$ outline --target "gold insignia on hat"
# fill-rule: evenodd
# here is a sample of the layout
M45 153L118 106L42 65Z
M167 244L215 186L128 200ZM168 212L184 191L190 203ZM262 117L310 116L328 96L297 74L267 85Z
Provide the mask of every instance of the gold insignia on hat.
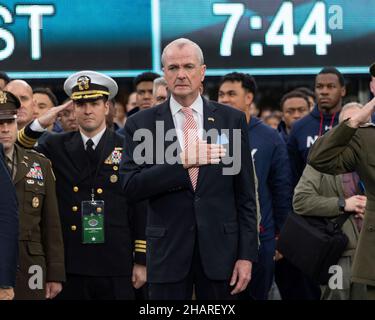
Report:
M32 202L32 207L34 208L38 208L39 206L39 201L38 197L33 197Z
M118 180L118 179L117 175L112 175L110 176L110 180L112 183L116 183Z
M5 92L1 91L0 92L0 104L5 104L7 101L7 97Z
M82 76L77 79L77 84L80 91L89 89L90 84L91 80L88 76Z

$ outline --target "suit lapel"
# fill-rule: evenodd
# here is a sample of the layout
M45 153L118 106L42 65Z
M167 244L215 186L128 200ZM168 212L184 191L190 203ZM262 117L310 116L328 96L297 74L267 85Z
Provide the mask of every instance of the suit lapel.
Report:
M98 148L98 152L97 156L101 166L103 165L105 160L110 156L114 149L116 145L115 144L115 134L113 131L106 129L106 130L101 139L97 147Z
M169 105L170 101L169 99L168 101L161 105L161 106L158 110L156 116L155 133L163 136L164 143L165 149L173 143L177 141L178 141L177 136L176 134L173 135L173 140L171 141L165 141L166 133L170 130L174 130L175 133L175 128L175 127L170 109ZM179 153L181 151L180 147L179 149ZM160 126L164 126L164 131L163 128Z
M204 98L203 99L203 127L204 131L203 140L207 140L208 144L209 143L215 144L216 143L218 128L220 128L220 122L215 112L217 107ZM199 166L199 172L197 184L196 191L199 189L203 182L208 170L210 169L210 165ZM210 132L213 128L214 131Z
M80 180L84 179L89 175L88 160L84 147L83 142L81 135L79 131L77 131L64 143L66 151L66 153L70 159L70 160L73 165L77 170L78 176Z
M182 150L177 138L176 129L173 120L172 114L170 108L170 98L168 101L162 104L158 109L156 113L156 118L155 131L156 137L154 137L154 148L155 152L154 153L158 152L156 148L157 148L158 144L155 144L157 138L162 135L163 140L164 144L164 155L169 146L173 144L177 144L177 152L176 156L178 157ZM186 178L190 180L187 170L186 171ZM169 138L173 137L173 139L167 139L171 141L168 141L165 139L169 137ZM190 185L191 191L193 191L191 183ZM163 131L161 125L165 126ZM166 136L166 135L169 130L169 134ZM164 159L165 161L165 156Z

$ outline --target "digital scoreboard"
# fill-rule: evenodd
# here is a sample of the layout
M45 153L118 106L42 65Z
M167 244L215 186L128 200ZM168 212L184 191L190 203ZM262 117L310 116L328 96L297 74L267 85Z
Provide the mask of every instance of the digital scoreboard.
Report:
M131 77L147 70L161 72L160 56L163 48L168 42L180 37L186 37L198 43L202 48L208 69L207 75L221 75L235 70L260 75L314 74L323 66L335 66L345 73L368 73L368 66L375 61L375 0L289 1L265 0L235 1L209 0L188 0L184 1L168 0L96 0L76 1L72 0L28 1L0 0L0 68L14 76L29 78L39 77L43 78L64 77L77 70L89 69L101 71L116 77Z

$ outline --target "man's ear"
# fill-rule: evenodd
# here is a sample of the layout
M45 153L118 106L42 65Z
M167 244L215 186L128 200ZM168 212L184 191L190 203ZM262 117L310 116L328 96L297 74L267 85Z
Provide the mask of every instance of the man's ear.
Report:
M346 86L342 87L341 92L341 96L344 97L346 96L346 87L344 87Z
M254 94L251 92L247 92L245 96L246 103L246 107L247 105L249 108L252 103L254 99Z
M109 109L110 107L108 99L105 103L105 115L107 116L109 113Z

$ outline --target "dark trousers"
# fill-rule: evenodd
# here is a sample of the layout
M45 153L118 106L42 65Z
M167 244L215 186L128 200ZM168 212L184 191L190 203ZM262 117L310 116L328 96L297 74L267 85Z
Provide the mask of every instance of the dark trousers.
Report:
M249 299L260 300L267 300L269 292L271 288L274 276L275 262L274 263L275 247L275 239L271 239L266 241L261 241L258 258L258 262L253 263L252 274L251 280L248 287L241 295L241 300Z
M236 300L237 296L230 295L230 293L233 288L229 284L230 279L222 281L210 280L205 274L200 257L198 244L196 240L191 267L186 278L179 282L173 283L149 283L149 296L150 300L192 300L193 288L194 286L195 296L197 300Z
M134 290L131 281L131 277L101 277L87 276L67 274L67 281L63 286L63 290L57 297L58 300L134 300Z
M283 258L276 263L275 272L275 281L278 287L282 300L320 300L321 292L319 284L314 283L311 279L304 275L298 268L293 265L287 260Z

